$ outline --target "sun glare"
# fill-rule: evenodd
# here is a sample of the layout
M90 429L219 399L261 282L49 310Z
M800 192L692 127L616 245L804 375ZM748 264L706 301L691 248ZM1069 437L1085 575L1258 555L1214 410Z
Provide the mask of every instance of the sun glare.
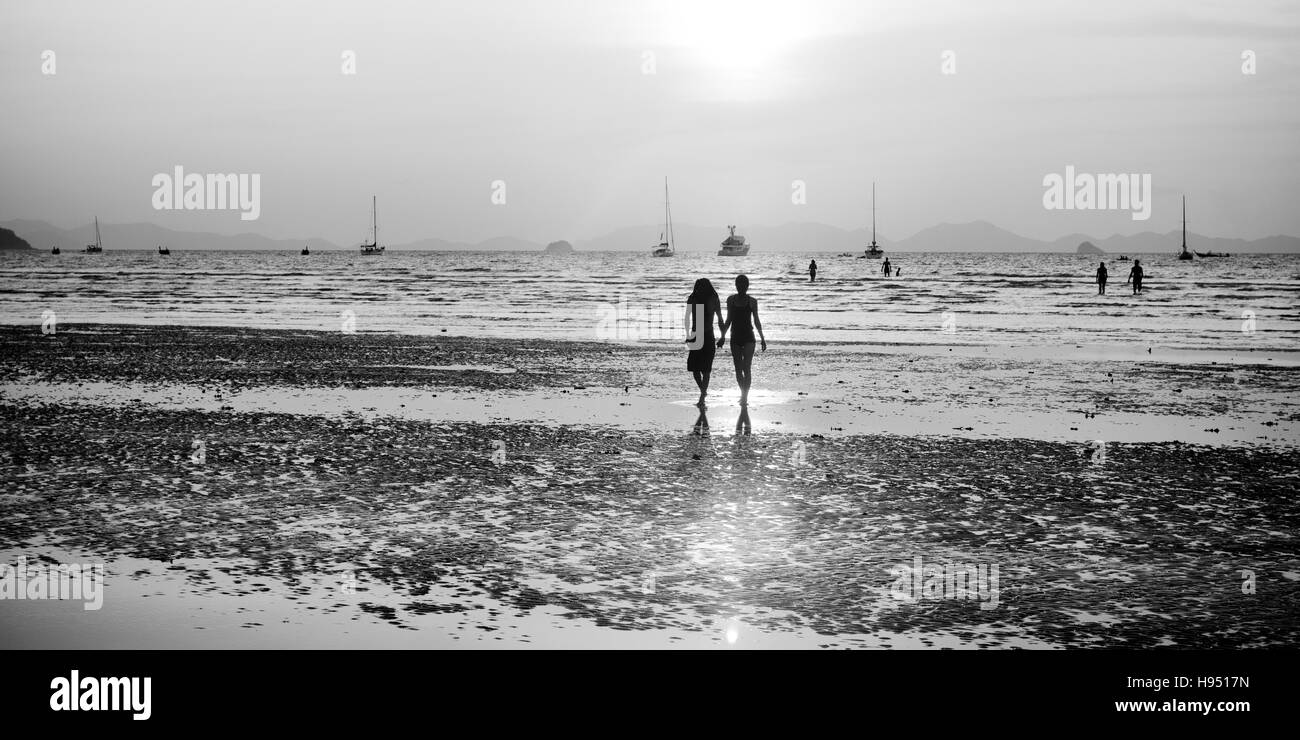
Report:
M685 48L694 62L705 72L711 72L726 80L741 82L777 72L781 56L799 43L813 36L815 29L809 13L802 11L798 3L761 1L713 0L672 5L667 11L666 28L669 43Z

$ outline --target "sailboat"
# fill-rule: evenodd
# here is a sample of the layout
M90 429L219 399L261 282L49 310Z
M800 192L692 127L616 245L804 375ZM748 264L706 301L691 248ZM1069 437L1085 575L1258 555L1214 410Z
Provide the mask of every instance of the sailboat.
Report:
M372 195L372 239L370 243L361 245L360 249L362 255L382 255L384 251L385 247L378 244L377 233L377 199Z
M51 249L51 254L55 255L59 255L61 252L60 248L56 245Z
M310 251L308 247L308 246L305 245L302 249L300 253L302 255L310 255Z
M667 179L665 177L665 232L661 234L661 240L659 244L653 248L652 256L657 257L669 257L674 256L675 252L670 210ZM664 239L666 232L668 239Z
M872 241L868 248L860 258L879 259L883 256L883 251L878 245L876 239L875 206L875 185L873 181L872 198Z
M747 255L751 245L747 244L743 236L737 236L735 233L736 226L729 224L729 235L725 240L720 243L720 249L717 256L745 256Z
M1183 196L1183 230L1181 251L1178 256L1178 260L1193 260L1193 255L1189 251L1186 244L1186 219L1185 196Z
M95 243L86 245L84 252L88 254L98 254L103 252L100 230L96 216L95 221Z
M158 249L158 255L169 255L170 251L168 247L165 247L159 244Z

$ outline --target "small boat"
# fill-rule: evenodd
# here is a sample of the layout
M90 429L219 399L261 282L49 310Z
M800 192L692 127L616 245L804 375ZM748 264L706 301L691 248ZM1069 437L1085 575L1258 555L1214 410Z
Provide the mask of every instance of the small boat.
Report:
M158 255L169 255L170 253L169 248L159 245L158 248Z
M84 252L88 254L98 254L103 252L100 230L96 216L95 221L95 243L86 245Z
M1183 196L1183 231L1181 251L1178 255L1178 259L1181 261L1186 261L1193 260L1193 255L1188 249L1186 242L1186 221L1185 196Z
M735 231L736 226L728 225L729 236L720 243L721 248L718 253L718 256L745 256L747 255L751 245L747 244L743 236L736 236Z
M844 257L850 257L848 258L856 257L857 255L853 253L849 252L844 252L846 253L839 253L839 255L837 256Z
M302 255L310 255L310 251L308 247L308 246L305 245L302 249L300 253Z
M363 256L368 255L383 255L385 247L378 244L377 233L377 215L376 198L372 195L372 238L370 242L361 245L360 252Z
M1207 252L1202 252L1193 250L1194 254L1198 257L1204 258L1213 257L1227 257L1231 256L1227 253L1221 252L1215 252L1211 251Z
M883 251L878 245L876 239L875 206L875 186L873 181L872 198L872 240L869 246L859 258L876 259L880 259L883 255Z
M52 248L51 253L51 254L56 255L62 254L60 249L57 245Z
M675 252L673 234L671 224L671 218L668 193L668 187L667 180L665 177L665 231L661 233L660 242L652 251L652 256L657 257L669 257L674 256ZM663 239L665 232L668 235L668 240Z
M1117 261L1131 261L1129 260L1131 259L1126 256L1122 255L1118 257Z

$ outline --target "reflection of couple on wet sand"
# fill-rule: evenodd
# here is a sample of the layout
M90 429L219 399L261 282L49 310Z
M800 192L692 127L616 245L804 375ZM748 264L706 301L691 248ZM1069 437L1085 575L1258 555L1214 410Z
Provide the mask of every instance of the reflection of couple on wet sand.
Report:
M706 438L710 436L710 428L707 416L707 407L699 404L699 412L693 430L694 436ZM752 427L747 406L741 408L735 427L736 434L751 435Z
M688 353L687 368L692 372L701 394L696 405L703 408L705 404L715 352L725 344L727 330L731 329L731 348L737 382L741 391L740 404L743 408L748 406L748 393L752 382L751 367L755 349L755 329L764 352L766 343L758 313L757 300L748 294L749 280L744 274L736 276L735 283L737 292L726 299L727 317L723 320L720 299L708 278L698 279L687 302L687 311L691 334L685 342L693 347ZM719 332L715 340L712 319L717 316Z

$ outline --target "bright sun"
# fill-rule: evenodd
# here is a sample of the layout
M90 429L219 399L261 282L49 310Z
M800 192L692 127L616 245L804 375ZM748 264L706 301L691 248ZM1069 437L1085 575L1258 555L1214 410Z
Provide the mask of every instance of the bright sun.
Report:
M780 56L797 43L812 35L810 16L797 2L765 0L699 0L673 5L666 9L666 30L671 43L687 48L695 61L709 71L743 78L772 71Z

